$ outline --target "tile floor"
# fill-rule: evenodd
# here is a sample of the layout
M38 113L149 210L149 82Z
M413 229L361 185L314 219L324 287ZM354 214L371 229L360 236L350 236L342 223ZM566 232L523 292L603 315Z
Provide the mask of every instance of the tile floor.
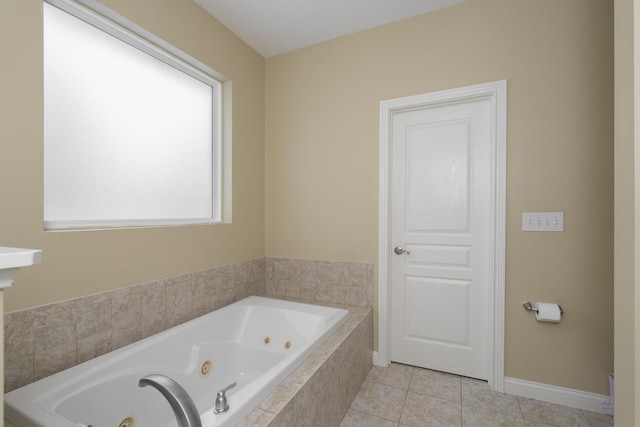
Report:
M613 426L613 418L606 415L491 391L486 382L399 364L392 364L386 368L373 366L343 421L340 427L370 427L441 426L445 427L470 426L482 427L515 426L553 427L575 426L596 427Z

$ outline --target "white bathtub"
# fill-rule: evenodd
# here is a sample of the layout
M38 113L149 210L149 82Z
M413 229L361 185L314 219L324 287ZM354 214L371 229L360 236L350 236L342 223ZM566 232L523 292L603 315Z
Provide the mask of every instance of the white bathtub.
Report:
M176 418L168 402L159 391L149 387L138 387L139 379L150 374L160 374L171 378L185 389L196 405L204 427L235 426L337 328L347 319L348 311L340 309L258 297L250 297L156 335L5 394L5 418L19 427L165 427L176 427ZM229 411L220 415L214 414L216 392L235 381L238 385L227 392ZM205 375L200 371L208 361L210 369Z

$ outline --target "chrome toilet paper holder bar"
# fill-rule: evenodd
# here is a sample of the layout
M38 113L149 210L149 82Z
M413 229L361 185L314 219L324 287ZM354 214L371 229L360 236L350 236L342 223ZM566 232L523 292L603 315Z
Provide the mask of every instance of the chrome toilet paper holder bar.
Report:
M538 308L534 306L533 305L531 302L527 301L523 303L523 307L528 311L538 312ZM558 306L560 310L560 314L563 315L564 313L563 309L559 304Z

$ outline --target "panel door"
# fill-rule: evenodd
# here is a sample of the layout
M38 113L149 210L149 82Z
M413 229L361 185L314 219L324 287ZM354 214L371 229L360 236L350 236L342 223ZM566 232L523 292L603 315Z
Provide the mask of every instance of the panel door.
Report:
M427 107L394 113L392 120L391 221L391 314L391 359L398 362L487 380L488 304L488 282L493 261L490 240L492 236L491 211L491 109L487 99Z

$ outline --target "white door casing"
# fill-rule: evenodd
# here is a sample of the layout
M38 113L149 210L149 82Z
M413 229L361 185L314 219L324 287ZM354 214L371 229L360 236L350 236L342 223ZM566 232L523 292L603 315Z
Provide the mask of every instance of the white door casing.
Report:
M378 309L378 351L374 363L385 367L392 359L391 343L394 342L394 360L401 353L404 362L420 365L411 361L411 357L434 364L435 369L448 370L448 362L469 368L457 373L487 379L493 390L504 391L504 270L506 159L506 81L498 81L479 85L384 101L380 105L380 207ZM440 176L452 177L440 209L424 209L424 193L436 198L437 188L424 188L428 173L435 171L444 164L448 171ZM411 338L402 342L392 339L391 321L394 304L403 324L396 323L394 329ZM466 136L471 127L485 140L479 147L466 147ZM424 306L416 302L418 296L431 298L437 294L447 304ZM473 197L466 198L466 185L480 179L480 192ZM463 165L467 158L481 161L487 171L478 174L471 165ZM487 125L479 130L476 122L472 127L466 118L475 114ZM474 266L487 265L487 269L473 272L466 264L473 255ZM395 255L392 248L406 244L410 254ZM407 137L406 147L392 147L394 132L403 142ZM445 137L451 144L422 144L426 137L436 141ZM444 351L431 360L430 343ZM476 353L475 362L469 362L464 354L473 348ZM475 303L479 297L488 302L469 308L468 303ZM477 242L485 242L478 252L470 253ZM405 182L405 161L415 177L408 174ZM393 215L393 207L403 203L402 209ZM448 156L445 162L437 162L437 156ZM418 191L412 188L418 182L423 187ZM477 208L473 214L467 203ZM480 278L486 283L475 286ZM455 304L466 308L461 312ZM434 319L443 319L435 326ZM463 319L457 324L451 319ZM422 347L410 347L418 342ZM477 234L473 237L469 227ZM478 319L474 325L472 315Z

